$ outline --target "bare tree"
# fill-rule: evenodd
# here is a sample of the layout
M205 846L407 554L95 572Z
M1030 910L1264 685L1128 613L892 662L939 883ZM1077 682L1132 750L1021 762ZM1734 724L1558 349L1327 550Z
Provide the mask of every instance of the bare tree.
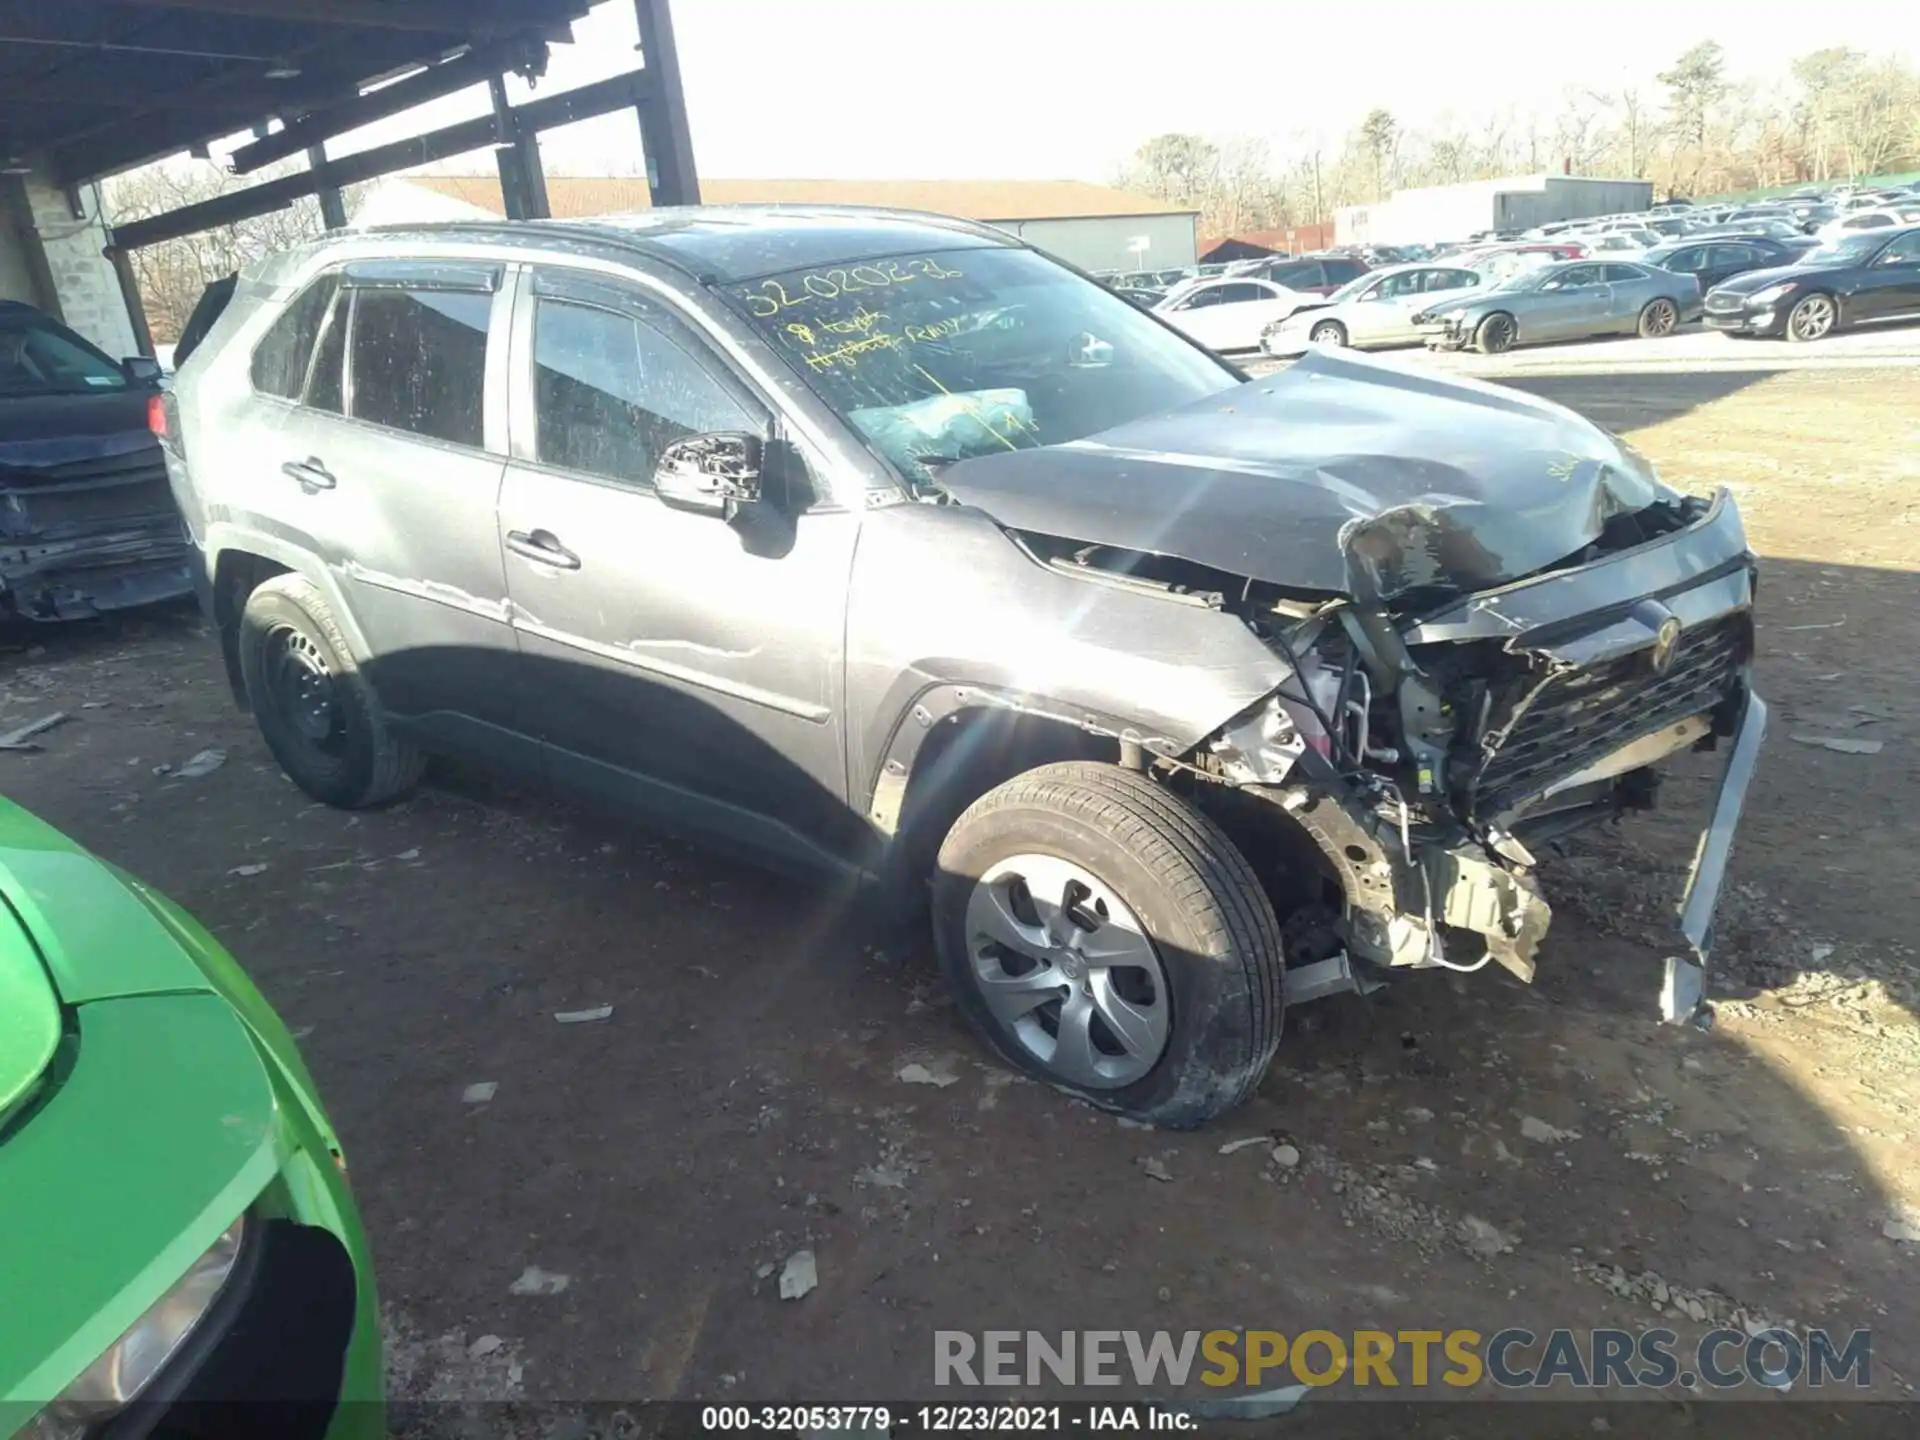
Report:
M1674 142L1674 177L1677 183L1685 167L1684 153L1692 150L1689 188L1697 189L1707 146L1707 133L1713 109L1726 93L1724 55L1719 43L1706 39L1682 54L1672 67L1656 77L1669 91L1670 126Z
M307 197L289 208L133 250L130 259L155 341L172 343L208 284L238 271L257 258L296 245L321 233L324 227L316 200ZM122 225L206 201L301 168L293 162L243 178L232 176L206 161L170 160L116 177L105 184L102 197L109 222ZM348 193L349 210L358 196Z
M1386 163L1393 153L1398 133L1398 126L1390 112L1383 108L1377 108L1368 114L1361 127L1360 134L1367 151L1372 156L1375 196L1383 198L1386 194Z

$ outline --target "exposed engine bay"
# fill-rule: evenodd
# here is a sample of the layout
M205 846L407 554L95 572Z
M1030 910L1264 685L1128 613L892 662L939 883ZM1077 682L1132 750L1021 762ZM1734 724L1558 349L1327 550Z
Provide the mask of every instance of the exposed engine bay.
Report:
M1377 984L1376 970L1435 967L1468 972L1494 962L1530 982L1552 912L1536 878L1538 848L1584 826L1654 806L1661 761L1681 751L1730 747L1728 767L1681 913L1687 953L1669 959L1661 1008L1667 1020L1688 1020L1699 1008L1713 905L1766 712L1750 691L1754 565L1733 506L1724 495L1713 500L1679 497L1607 521L1593 543L1546 571L1465 598L1410 595L1390 603L1294 592L1174 558L1022 535L1040 562L1112 584L1152 587L1175 601L1231 610L1284 658L1291 675L1271 696L1224 727L1180 763L1198 778L1259 796L1282 809L1311 840L1340 897L1335 954L1289 970L1289 998L1301 1000Z

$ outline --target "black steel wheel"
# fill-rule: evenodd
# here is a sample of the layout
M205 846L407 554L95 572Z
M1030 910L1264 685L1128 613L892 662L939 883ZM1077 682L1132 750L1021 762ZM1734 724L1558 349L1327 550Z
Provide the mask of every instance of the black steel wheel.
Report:
M251 592L239 618L238 651L247 700L265 741L286 774L312 798L341 808L359 808L390 801L414 787L425 764L416 747L392 734L322 592L312 581L294 573L270 578Z

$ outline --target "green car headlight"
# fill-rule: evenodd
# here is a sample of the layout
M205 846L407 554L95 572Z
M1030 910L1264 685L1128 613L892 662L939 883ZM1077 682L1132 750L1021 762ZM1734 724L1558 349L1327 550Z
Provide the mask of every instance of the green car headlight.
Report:
M241 1253L246 1221L244 1216L234 1222L144 1314L38 1415L25 1433L25 1440L79 1440L90 1426L136 1399L177 1352L206 1315L234 1269Z

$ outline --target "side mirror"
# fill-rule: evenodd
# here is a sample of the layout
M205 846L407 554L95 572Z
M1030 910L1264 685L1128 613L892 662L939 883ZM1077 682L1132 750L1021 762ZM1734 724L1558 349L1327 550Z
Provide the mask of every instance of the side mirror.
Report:
M765 444L760 436L745 432L715 432L684 437L668 444L659 456L653 478L654 489L663 502L675 508L731 518L741 507L758 503L761 498L761 478Z
M122 362L122 367L130 382L142 384L157 384L163 377L165 371L157 359L143 355L127 356Z

